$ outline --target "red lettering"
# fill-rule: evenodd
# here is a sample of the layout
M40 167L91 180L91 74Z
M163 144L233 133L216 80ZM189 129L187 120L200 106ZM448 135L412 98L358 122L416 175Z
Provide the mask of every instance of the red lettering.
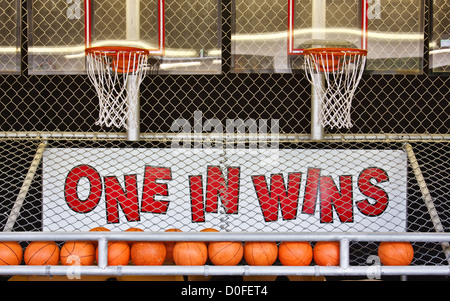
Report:
M314 214L316 203L318 192L320 173L320 169L319 169L312 168L308 170L304 199L304 200L302 208L302 213L309 214Z
M204 222L205 220L204 204L203 197L203 193L202 176L190 176L189 179L191 206L192 222Z
M65 200L70 208L76 212L81 213L86 213L92 211L97 205L100 200L102 192L102 182L100 174L92 167L87 165L79 165L81 166L74 167L69 173L66 178L64 189ZM77 191L79 181L83 178L85 178L89 181L90 189L88 197L84 200L79 199Z
M301 173L290 173L288 177L288 185L287 190L285 185L283 175L279 174L275 174L271 176L270 185L270 193L267 185L265 176L252 176L253 183L255 188L262 213L266 222L274 221L278 221L278 209L280 206L283 219L286 220L296 219L301 179Z
M126 217L127 221L140 221L137 188L137 179L136 175L124 175L125 183L125 191L120 185L117 178L113 176L109 177L105 177L105 187L106 203L107 219L108 223L119 223L119 212L118 207L121 207Z
M158 180L171 180L171 172L170 168L159 167L155 167L147 166L145 169L144 183L142 201L141 212L158 213L166 213L169 205L169 201L159 200L155 200L155 196L168 196L168 185L165 183L157 183Z
M353 206L352 193L352 176L340 176L340 192L338 189L331 178L332 177L320 177L320 202L321 206L320 211L320 223L329 223L333 222L333 207L334 207L341 222L353 222L353 211L352 204Z
M239 187L240 173L240 169L235 167L229 167L227 184L219 166L209 166L207 172L206 204L206 211L208 212L217 213L218 209L218 199L220 198L227 214L238 214Z
M373 179L378 183L382 183L390 180L387 174L384 170L377 168L367 168L360 173L358 180L358 187L361 192L366 196L375 200L373 204L367 199L362 200L355 203L360 212L368 216L377 216L383 213L386 209L388 205L389 199L388 194L384 190L379 187L372 184L371 181Z
M278 202L276 198L272 198L269 192L265 176L260 175L258 176L252 176L253 183L256 191L260 207L262 211L265 222L275 221L279 220L278 219Z

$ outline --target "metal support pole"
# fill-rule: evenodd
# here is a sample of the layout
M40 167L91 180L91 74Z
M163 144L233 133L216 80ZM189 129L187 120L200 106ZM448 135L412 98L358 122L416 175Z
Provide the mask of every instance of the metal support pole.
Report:
M4 228L3 231L6 232L12 231L15 223L18 218L23 204L27 194L35 175L37 169L41 161L44 151L46 147L46 141L39 144L38 148L23 182L22 186L18 194L15 202L9 216Z
M135 104L130 106L130 111L128 112L129 116L128 118L127 139L129 141L139 141L140 139L140 93L138 90L136 97ZM130 85L134 85L133 80L135 83L137 79L137 75L131 75L131 73L128 77L127 88L128 91L131 91Z
M315 74L311 75L316 77L317 83L320 83L320 86L311 85L311 140L323 140L324 134L324 130L322 125L320 121L320 112L321 108L320 103L320 94L323 89L324 84L325 84L324 80L323 75L318 74L314 75ZM312 40L324 40L324 31L321 29L325 29L326 25L326 0L314 0L312 3Z
M104 269L107 267L108 259L108 240L105 238L100 238L98 241L98 266L100 269Z
M424 202L427 208L435 229L436 231L441 233L445 232L442 224L434 204L433 199L429 190L426 183L415 155L411 145L409 143L405 143L405 148L409 161L414 172L416 179L421 191ZM450 265L450 246L448 242L442 242L441 244L447 260Z
M127 40L132 41L138 41L140 38L140 0L126 0L126 36ZM140 93L138 90L136 97L136 101L135 105L131 106L131 110L127 113L129 113L128 121L133 121L128 123L127 134L127 140L132 141L140 141ZM134 85L137 79L137 75L132 75L130 74L128 78L127 87L127 91L131 91L130 85ZM128 99L129 103L132 100Z
M324 129L321 123L320 118L321 105L320 104L320 98L321 88L311 85L311 140L323 140L324 136ZM315 82L323 86L325 84L323 76L324 75L318 74L311 75L317 77Z
M346 269L349 267L349 260L350 256L349 247L349 240L348 238L344 238L340 240L340 264L341 268Z

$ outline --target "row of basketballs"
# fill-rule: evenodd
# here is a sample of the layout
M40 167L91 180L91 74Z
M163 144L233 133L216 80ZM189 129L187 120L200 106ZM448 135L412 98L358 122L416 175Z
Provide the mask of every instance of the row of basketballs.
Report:
M280 264L288 266L309 266L313 261L316 265L327 266L338 266L340 259L340 244L336 241L318 241L312 246L310 242L304 241L285 241L281 242L269 241L214 241L208 242L194 241L109 241L107 264L113 266L133 264L134 265L160 265L164 264L189 265L203 265L207 264L231 266L241 264L261 266L271 266L278 260ZM98 261L98 252L97 241L68 241L63 243L61 247L54 241L31 241L24 250L17 241L2 241L0 245L0 265L19 265L23 262L27 265L78 265L92 265ZM412 245L408 242L381 242L378 249L378 255L383 265L410 265L415 254ZM96 227L89 231L111 231L104 227ZM218 230L211 228L207 228L201 231L218 232ZM166 230L166 232L182 232L175 228ZM131 228L125 231L144 231L138 228Z

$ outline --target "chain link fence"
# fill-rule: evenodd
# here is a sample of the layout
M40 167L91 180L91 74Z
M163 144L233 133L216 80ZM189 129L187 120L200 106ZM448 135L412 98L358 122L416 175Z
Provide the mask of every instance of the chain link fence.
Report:
M52 10L66 8L66 1L22 1L20 11L22 17L20 74L1 74L0 79L1 100L0 225L12 232L58 231L75 232L102 226L119 231L135 226L150 232L160 232L176 226L189 233L210 227L227 232L302 232L394 232L448 232L450 225L449 188L445 180L449 178L449 77L429 75L430 3L425 1L423 14L426 21L421 25L424 35L423 58L406 64L409 68L422 71L417 74L364 74L354 99L352 110L353 127L349 129L327 129L323 142L309 139L311 91L309 83L302 72L255 72L255 67L268 71L274 66L265 56L237 57L233 51L236 5L250 1L222 2L199 0L191 7L167 1L167 47L173 49L192 48L196 55L188 58L173 57L162 58L162 63L202 61L185 69L160 70L159 74L146 77L141 86L141 141L127 142L121 129L96 126L98 103L95 92L84 72L84 57L77 57L77 49L63 63L61 55L39 53L38 48L48 32L39 32ZM415 252L413 266L447 266L448 262L442 241L412 241ZM369 255L375 255L379 241L350 241L350 265L365 266ZM262 21L258 14L263 11L272 17L264 23L270 28L279 11L261 9L280 5L280 1L251 1L244 13ZM58 31L64 44L84 48L84 40L75 35ZM169 38L182 35L186 31L196 31L200 38L194 41ZM411 164L414 157L417 161L429 194L424 193L423 183L418 180L418 169ZM43 69L51 57L60 66L50 72ZM221 48L221 53L199 58L199 54ZM192 10L199 11L196 19L185 20ZM82 12L70 22L82 22ZM243 58L245 62L238 71L236 63ZM447 5L436 0L433 5ZM279 51L276 45L268 52ZM115 23L105 28L116 29Z

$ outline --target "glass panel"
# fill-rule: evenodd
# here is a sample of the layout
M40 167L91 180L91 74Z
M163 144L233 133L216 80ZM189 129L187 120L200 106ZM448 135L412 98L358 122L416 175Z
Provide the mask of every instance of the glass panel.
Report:
M219 74L222 72L221 67L222 44L221 39L221 17L219 7L221 1L213 0L199 0L191 1L165 0L165 14L166 18L165 31L165 41L166 47L165 52L159 73L162 74Z
M263 0L259 1L251 0L234 0L234 15L232 27L232 71L239 72L289 72L287 52L287 0Z
M18 0L12 1L0 1L0 34L1 38L0 49L0 73L11 73L15 74L20 73L20 34L20 4Z
M82 0L55 0L51 1L43 0L35 0L29 2L29 27L28 34L29 42L28 61L29 65L28 69L30 74L76 74L85 72L85 58L84 53L85 45L84 22L84 5Z
M450 75L450 31L449 27L450 23L450 4L445 0L435 0L432 7L432 21L431 19L432 29L429 48L430 52L430 70L432 74L441 74Z
M302 49L314 47L368 48L368 61L366 71L372 73L421 73L423 64L423 42L424 38L423 25L423 0L398 1L378 0L289 0L235 0L232 39L232 71L237 72L297 72L303 69ZM367 3L367 12L362 8Z
M164 1L163 10L165 22L162 29L158 22L159 0L98 0L89 2L90 14L90 26L85 26L85 0L56 0L50 1L36 0L30 1L29 16L29 74L72 74L85 73L85 58L84 51L87 40L91 46L111 45L134 46L155 49L162 45L159 38L163 35L165 42L165 52L161 57L160 74L216 74L221 73L221 60L220 19L219 0L196 0L192 2L169 0ZM135 10L127 9L128 2L132 5ZM137 16L138 22L134 22L134 17L130 19L129 16Z
M424 19L423 6L423 0L396 1L390 0L370 0L368 12L368 58L366 71L377 73L408 73L418 74L422 73L423 63L424 33L423 30Z

